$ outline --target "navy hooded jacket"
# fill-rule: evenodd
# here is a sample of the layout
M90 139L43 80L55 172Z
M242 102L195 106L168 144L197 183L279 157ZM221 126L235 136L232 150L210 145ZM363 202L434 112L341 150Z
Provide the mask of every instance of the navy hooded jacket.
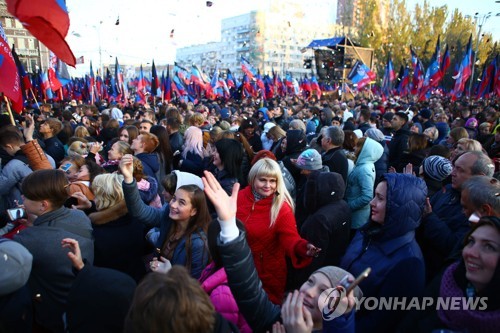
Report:
M415 239L415 229L421 224L421 218L427 194L427 188L424 181L414 176L403 174L390 173L384 175L382 181L387 181L386 212L384 225L371 221L358 231L341 261L340 267L357 276L368 267L372 267L372 274L359 285L365 297L375 297L379 299L383 297L406 297L419 296L423 291L425 284L425 266L421 250ZM367 311L362 309L356 316L356 332L386 332L396 327L404 312L379 310Z

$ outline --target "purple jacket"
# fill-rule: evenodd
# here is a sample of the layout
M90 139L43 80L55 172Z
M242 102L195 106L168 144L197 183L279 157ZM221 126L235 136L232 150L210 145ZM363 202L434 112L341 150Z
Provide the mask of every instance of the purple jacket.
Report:
M203 289L207 292L213 305L214 305L216 311L227 320L237 325L241 333L251 333L252 331L239 310L235 300L227 283L227 276L223 267L212 273L215 264L212 261L203 271L199 280Z

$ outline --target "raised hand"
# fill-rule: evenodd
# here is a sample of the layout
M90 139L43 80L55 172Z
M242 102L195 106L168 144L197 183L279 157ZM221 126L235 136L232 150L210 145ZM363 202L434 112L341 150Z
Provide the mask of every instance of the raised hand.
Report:
M319 253L321 250L321 249L314 246L313 244L309 243L307 245L307 256L314 257L318 257Z
M282 306L281 311L281 316L283 320L283 323L286 329L286 332L293 333L307 333L312 332L313 327L313 323L312 316L308 309L304 307L303 303L304 299L304 295L296 290L294 292L289 294L286 299Z
M102 149L103 143L104 142L93 142L90 146L90 152L94 154L98 154L98 152Z
M211 201L215 208L220 221L227 221L234 218L236 216L237 204L237 198L240 185L239 183L234 183L231 196L228 196L215 177L212 173L208 171L204 171L204 175L205 175L202 179L204 186L204 191L209 200Z
M33 135L35 127L35 123L33 118L32 115L28 114L26 116L25 114L26 125L28 125L23 127L23 132L25 139L26 142L32 141L33 139Z
M76 192L72 194L71 197L76 198L78 202L77 205L72 205L72 209L86 210L92 207L92 204L88 198L81 192Z
M121 173L124 177L125 184L126 183L132 183L133 181L133 157L131 154L127 154L122 157L120 161L119 166Z
M403 174L407 174L416 176L415 175L415 172L413 170L413 165L410 163L408 163L403 169Z
M71 261L73 265L76 269L81 270L84 266L84 265L78 241L74 239L68 238L64 238L61 242L63 248L69 248L68 256Z
M167 259L161 256L159 261L157 258L153 258L153 259L150 263L150 269L154 272L156 272L166 274L172 267L171 262Z

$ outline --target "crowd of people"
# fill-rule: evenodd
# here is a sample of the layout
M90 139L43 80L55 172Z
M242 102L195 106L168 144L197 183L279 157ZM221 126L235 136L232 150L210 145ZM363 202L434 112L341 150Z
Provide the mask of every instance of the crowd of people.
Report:
M88 105L76 100L27 106L13 124L7 114L0 115L0 257L0 332L428 332L443 329L453 332L498 332L500 328L500 200L500 110L497 101L452 101L436 96L422 103L396 97L385 100L359 96L347 102L331 98L302 100L295 96L270 100L214 101L138 104L133 99L123 102L105 100ZM371 308L359 301L363 299L415 299L462 298L458 308ZM365 279L353 281L369 267L372 271ZM477 300L485 303L484 307L468 307ZM332 318L326 314L345 309ZM335 307L327 298L334 293Z

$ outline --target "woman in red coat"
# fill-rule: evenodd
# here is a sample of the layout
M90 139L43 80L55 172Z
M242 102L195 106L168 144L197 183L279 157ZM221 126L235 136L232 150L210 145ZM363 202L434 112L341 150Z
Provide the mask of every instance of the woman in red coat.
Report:
M312 257L320 250L299 236L294 215L294 203L285 186L279 165L267 157L256 162L250 171L248 179L250 185L239 192L238 199L237 218L243 222L247 233L247 240L252 252L256 268L264 289L273 303L282 304L286 283L287 269L285 256L289 257L295 268L302 268L310 264Z

